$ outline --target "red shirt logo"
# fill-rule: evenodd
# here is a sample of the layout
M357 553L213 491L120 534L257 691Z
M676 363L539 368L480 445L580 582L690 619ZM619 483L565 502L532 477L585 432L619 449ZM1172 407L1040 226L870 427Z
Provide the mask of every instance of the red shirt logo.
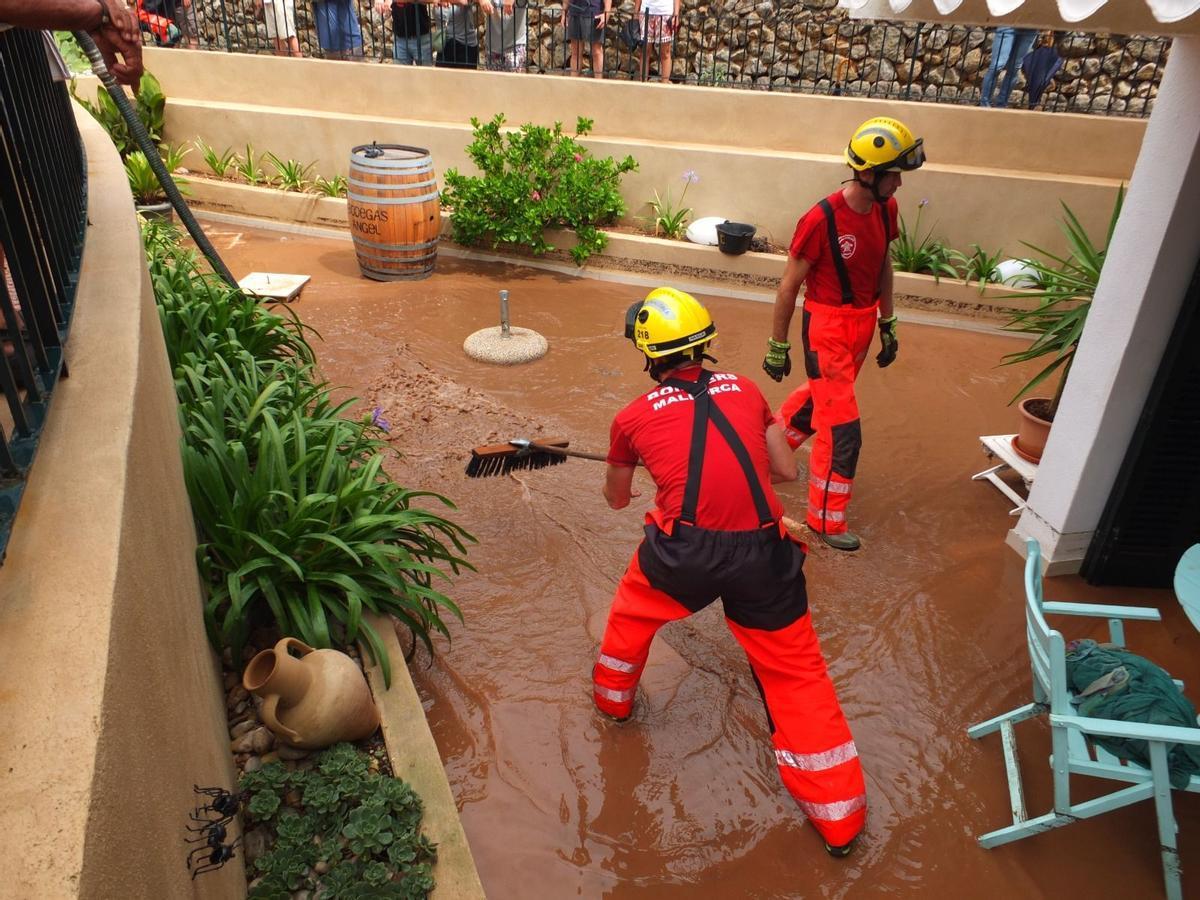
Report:
M851 234L843 234L839 236L839 248L842 259L850 259L854 254L857 247L857 240L855 235Z

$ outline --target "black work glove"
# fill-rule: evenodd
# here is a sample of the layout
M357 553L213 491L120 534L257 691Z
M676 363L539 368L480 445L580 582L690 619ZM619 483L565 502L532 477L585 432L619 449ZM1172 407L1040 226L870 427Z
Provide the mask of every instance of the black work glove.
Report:
M895 361L898 351L898 339L896 334L897 318L893 316L879 319L879 328L881 344L881 350L876 357L876 361L879 367L885 368Z
M774 381L779 382L791 372L791 362L789 353L791 346L790 342L784 341L780 342L769 338L769 348L763 363L763 369Z

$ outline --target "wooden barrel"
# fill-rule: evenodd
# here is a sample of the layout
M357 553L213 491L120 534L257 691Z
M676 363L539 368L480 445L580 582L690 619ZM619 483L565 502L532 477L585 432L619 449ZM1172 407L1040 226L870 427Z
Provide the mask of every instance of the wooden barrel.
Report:
M439 196L431 156L428 150L409 146L374 144L354 147L350 159L348 193L348 217L360 269L366 277L382 281L425 278L433 271L441 222Z

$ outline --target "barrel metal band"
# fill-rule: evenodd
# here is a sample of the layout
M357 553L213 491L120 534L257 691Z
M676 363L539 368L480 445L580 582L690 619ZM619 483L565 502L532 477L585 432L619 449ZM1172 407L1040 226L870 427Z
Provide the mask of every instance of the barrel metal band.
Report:
M352 164L360 166L365 169L381 168L386 169L412 169L426 166L432 168L432 159L428 155L423 157L401 160L372 159L353 157Z
M347 194L349 199L373 205L401 205L419 203L439 198L439 192L434 192L414 197L390 198L367 196L351 192Z
M363 268L373 268L378 271L390 271L387 269L376 266L364 265L362 261L372 261L381 263L402 264L406 264L436 259L437 253L436 251L422 255L416 256L394 257L380 256L358 252L357 255Z
M408 251L428 249L436 246L438 242L437 238L424 242L412 244L394 244L369 241L355 236L354 239L355 246L368 247L373 249L390 250L404 250Z
M392 182L370 182L362 181L358 179L350 178L347 184L362 188L385 190L393 191L397 189L406 189L435 186L437 183L436 178L418 182L406 182L402 183Z
M368 197L363 194L350 191L346 196L361 203L388 206L399 206L410 203L424 203L428 200L436 200L439 192L427 193L422 193L420 197Z

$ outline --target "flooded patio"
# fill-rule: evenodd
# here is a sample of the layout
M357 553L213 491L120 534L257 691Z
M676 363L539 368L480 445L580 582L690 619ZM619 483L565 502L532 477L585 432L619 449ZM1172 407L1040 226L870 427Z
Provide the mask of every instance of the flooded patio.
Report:
M612 413L650 385L637 352L620 336L624 310L648 289L502 263L443 258L428 281L381 284L360 277L350 242L208 223L208 231L236 275L254 270L312 275L293 309L323 337L313 342L325 376L387 419L400 458L389 464L401 484L443 493L460 507L452 517L480 539L469 557L478 570L457 578L450 592L467 619L432 661L422 651L412 667L489 897L836 897L969 895L986 896L1160 896L1162 877L1152 804L1146 803L992 851L979 849L974 836L1010 822L1009 802L998 736L972 743L964 728L1030 699L1019 560L1002 542L1012 523L1007 499L970 475L988 465L976 436L1008 431L1017 414L1005 405L1028 373L995 364L1017 345L1012 337L901 320L899 363L884 371L869 363L857 384L865 434L850 523L865 545L853 555L814 545L806 567L813 619L867 774L869 809L866 833L850 859L832 860L779 781L762 706L745 661L715 607L660 632L632 722L621 727L600 718L592 708L590 674L612 591L638 541L651 489L621 512L608 509L601 496L603 464L576 460L548 469L474 481L462 475L471 446L516 437L570 437L573 447L604 451ZM1165 621L1128 626L1128 644L1192 685L1200 684L1200 639L1168 591L1092 588L1073 576L1048 582L1051 598L1158 606ZM717 321L719 367L753 376L776 407L795 381L777 385L760 374L771 305L699 294ZM469 360L460 347L468 333L497 323L497 289L510 290L513 322L547 336L551 352L534 364L506 369ZM1017 727L1031 815L1050 808L1048 730L1039 722ZM1200 797L1176 794L1185 887L1200 891ZM777 488L788 512L801 519L806 487L802 479ZM1058 622L1070 637L1102 637L1102 622ZM1088 778L1074 780L1079 796L1089 796Z

